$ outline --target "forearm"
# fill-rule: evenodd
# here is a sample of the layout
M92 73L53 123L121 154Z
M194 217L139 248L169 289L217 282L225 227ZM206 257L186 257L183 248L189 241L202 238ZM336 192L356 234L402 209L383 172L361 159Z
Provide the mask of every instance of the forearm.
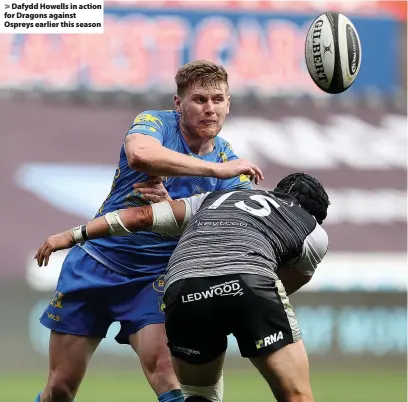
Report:
M306 284L311 280L312 276L307 276L300 273L294 268L290 267L286 267L281 269L278 276L282 283L285 288L286 294L290 295L294 293Z
M125 236L138 231L144 231L151 230L161 234L162 229L168 230L168 225L177 230L181 225L184 220L185 214L185 208L184 203L174 201L169 204L166 202L160 203L153 206L134 207L112 212L88 222L84 227L79 227L71 229L71 236L76 243L108 236ZM165 209L165 215L163 216L162 208L167 204L170 205L170 209ZM156 210L156 216L154 213L154 207Z
M156 146L148 147L142 149L138 149L137 153L130 157L128 155L129 164L131 168L140 171L149 175L168 176L201 176L214 177L218 164L213 162L209 162L170 150L160 145Z
M301 288L304 284L294 284L284 280L281 280L282 283L288 296L294 293Z
M152 225L153 221L152 207L148 206L144 206L142 207L134 207L117 211L116 210L117 216L112 213L99 217L91 221L86 224L86 237L90 240L108 236L123 236L135 232L149 229Z
M108 236L110 235L109 230L109 226L105 218L105 216L101 216L89 222L85 225L86 231L83 235L80 231L82 227L70 229L71 236L75 242L75 243L79 243L86 240L91 240ZM77 234L74 233L77 228Z
M53 235L49 237L38 250L35 256L40 267L43 265L47 266L50 255L56 251L70 248L79 243L84 243L85 241L109 236L125 236L138 231L144 231L149 230L167 235L179 236L182 230L184 225L188 220L184 219L187 214L187 210L191 212L191 207L187 208L184 202L172 201L170 205L168 202L157 203L152 206L136 207L118 211L114 211L93 220L84 225L76 227L70 230Z

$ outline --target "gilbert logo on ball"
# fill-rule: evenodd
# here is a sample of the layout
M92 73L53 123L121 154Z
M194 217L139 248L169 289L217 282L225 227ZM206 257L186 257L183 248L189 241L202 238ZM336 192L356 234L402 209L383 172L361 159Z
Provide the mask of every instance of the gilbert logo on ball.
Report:
M320 89L331 94L337 94L343 92L352 85L356 78L360 69L361 61L361 43L356 29L350 20L341 13L328 12L321 15L313 21L308 31L305 46L305 55L307 67L310 75L313 80Z

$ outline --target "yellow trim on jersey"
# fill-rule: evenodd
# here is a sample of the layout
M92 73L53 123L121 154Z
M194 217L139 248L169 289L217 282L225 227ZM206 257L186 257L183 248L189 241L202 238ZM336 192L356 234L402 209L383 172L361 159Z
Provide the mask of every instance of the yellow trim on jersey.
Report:
M162 125L163 127L163 122L157 117L147 113L142 113L137 116L134 121L133 124L144 123L149 122L154 124L160 128Z

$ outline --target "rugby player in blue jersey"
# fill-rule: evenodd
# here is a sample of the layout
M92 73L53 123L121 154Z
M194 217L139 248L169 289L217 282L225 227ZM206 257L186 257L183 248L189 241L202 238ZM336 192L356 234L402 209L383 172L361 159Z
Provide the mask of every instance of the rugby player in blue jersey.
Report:
M88 241L72 249L64 261L55 292L41 318L41 323L51 330L49 351L50 361L48 380L43 391L38 394L35 402L66 402L73 400L84 376L90 359L112 323L120 322L121 328L116 337L117 342L130 345L138 355L146 378L161 402L180 402L184 400L172 366L165 333L162 300L164 289L164 276L169 259L178 242L178 237L167 237L150 232L139 232L127 237L110 237ZM227 74L223 67L207 61L194 61L183 66L176 74L177 93L174 97L175 111L147 111L138 115L129 130L120 151L120 159L110 192L98 211L96 217L116 210L168 199L175 199L208 192L236 188L251 188L250 179L263 179L262 172L256 165L237 157L227 142L218 136L230 108L230 99Z

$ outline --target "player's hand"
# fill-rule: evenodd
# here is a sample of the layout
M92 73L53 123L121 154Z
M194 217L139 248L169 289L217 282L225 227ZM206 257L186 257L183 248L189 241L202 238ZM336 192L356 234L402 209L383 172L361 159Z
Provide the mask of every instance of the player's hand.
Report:
M133 186L134 189L142 194L144 199L155 203L165 201L170 201L172 200L163 184L161 176L149 176L148 181L135 184Z
M250 177L251 181L255 180L255 184L259 184L259 180L263 180L264 176L260 168L256 165L244 159L239 159L230 161L223 163L217 164L216 171L216 177L222 179L227 179L239 176L242 174L246 175Z
M41 265L47 266L51 254L56 251L65 249L70 248L75 244L75 242L71 231L67 231L48 237L47 239L43 244L38 250L34 257L37 261L39 267L43 266Z

